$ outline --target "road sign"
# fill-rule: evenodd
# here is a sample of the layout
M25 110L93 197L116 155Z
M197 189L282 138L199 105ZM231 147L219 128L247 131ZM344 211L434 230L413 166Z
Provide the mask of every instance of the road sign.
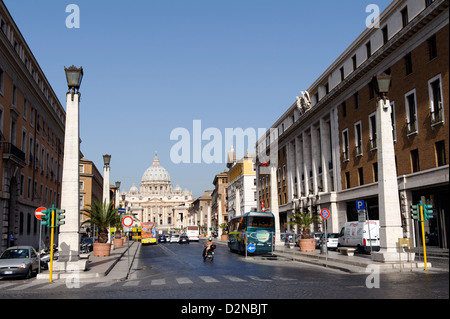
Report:
M118 208L118 213L121 214L125 214L126 213L126 209L124 208Z
M125 216L122 221L123 225L126 227L131 227L133 224L133 217L131 216Z
M330 217L330 213L328 209L322 209L320 215L321 213L321 217L324 219L328 219Z
M247 250L250 254L251 253L255 252L256 248L254 244L250 244L247 246Z
M356 203L357 210L365 210L365 204L364 200L357 200Z
M42 213L43 210L47 210L46 209L45 207L40 207L36 209L35 212L35 217L40 220L41 220L41 217L46 214Z

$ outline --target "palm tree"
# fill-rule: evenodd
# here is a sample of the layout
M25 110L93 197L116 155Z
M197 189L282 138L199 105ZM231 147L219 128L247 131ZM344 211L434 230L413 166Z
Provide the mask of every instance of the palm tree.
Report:
M292 221L288 222L288 224L301 226L302 230L302 238L306 239L310 238L311 234L310 233L310 225L314 223L315 222L320 221L318 215L314 215L309 212L309 211L305 213L301 213L300 210L296 210L292 218Z
M95 224L99 231L98 240L99 243L107 243L108 239L108 228L115 225L120 222L120 218L117 209L114 208L112 201L108 204L105 202L96 201L93 205L87 205L91 209L84 209L82 212L88 219L83 222L83 224Z

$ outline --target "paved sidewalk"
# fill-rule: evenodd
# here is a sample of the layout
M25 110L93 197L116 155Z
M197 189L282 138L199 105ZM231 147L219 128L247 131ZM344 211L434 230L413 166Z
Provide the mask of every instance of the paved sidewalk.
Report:
M301 252L298 247L289 248L289 246L282 245L276 248L272 256L269 254L261 256L248 256L254 260L262 259L271 260L297 261L338 270L350 273L363 273L376 271L374 266L378 266L379 272L400 272L400 264L384 263L373 261L370 255L360 254L356 254L353 256L347 256L335 251L328 251L328 254L322 254L318 248L313 252ZM405 259L402 263L402 267L401 271L406 272L415 271L424 271L424 262L416 261L412 263L407 263ZM427 255L437 257L449 257L449 249L427 248ZM428 272L449 272L448 268L434 268L428 259ZM217 238L214 242L221 245L226 246L228 243Z
M124 243L123 247L115 247L111 249L110 256L100 257L94 256L92 252L89 255L89 259L86 271L82 272L76 274L81 282L90 281L88 282L99 281L116 281L125 280L133 263L136 253L140 245L139 242L130 241L129 243ZM64 280L70 276L74 276L74 273L63 273L53 272L53 281ZM49 280L49 270L45 270L36 276L37 279ZM128 245L130 246L128 253Z

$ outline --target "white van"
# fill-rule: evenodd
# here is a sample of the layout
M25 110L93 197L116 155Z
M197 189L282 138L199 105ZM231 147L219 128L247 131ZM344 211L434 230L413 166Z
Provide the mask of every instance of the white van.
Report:
M339 234L338 243L338 247L356 247L360 253L370 252L371 247L373 251L380 251L380 245L379 230L380 228L378 220L369 220L371 221L360 222L356 221L352 222L346 222L342 228ZM370 238L369 235L369 222L370 224Z

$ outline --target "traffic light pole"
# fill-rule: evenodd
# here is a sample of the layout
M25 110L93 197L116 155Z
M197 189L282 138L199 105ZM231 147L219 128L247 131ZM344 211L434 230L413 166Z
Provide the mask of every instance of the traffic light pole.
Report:
M427 269L427 264L426 247L425 238L424 223L425 219L424 221L423 205L421 201L419 206L420 210L420 218L422 234L423 249L424 261L424 265L426 271Z
M50 256L49 275L49 282L52 282L53 262L53 253L54 237L55 219L55 213L54 204L51 210L51 231Z

